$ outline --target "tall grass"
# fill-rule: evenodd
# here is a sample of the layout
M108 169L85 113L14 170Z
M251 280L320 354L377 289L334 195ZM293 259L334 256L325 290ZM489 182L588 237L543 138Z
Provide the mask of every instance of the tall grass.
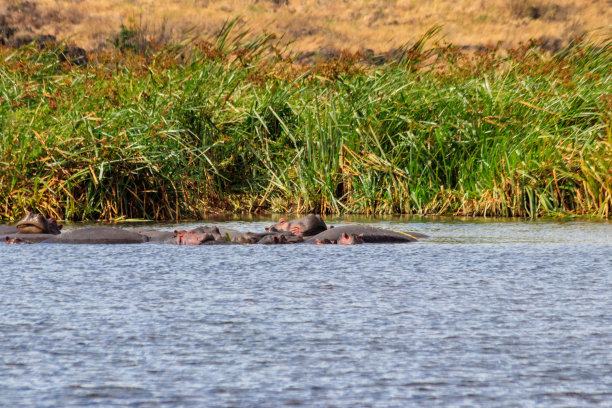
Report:
M30 208L64 219L114 219L123 218L172 219L198 218L212 212L306 212L384 214L395 213L523 216L585 214L608 217L612 206L612 42L595 43L576 41L552 57L541 52L535 43L511 51L464 55L451 45L431 47L423 40L405 48L397 60L376 68L365 66L355 55L306 67L296 66L278 48L277 40L271 35L251 36L230 23L214 39L162 48L147 56L122 51L90 56L91 64L81 68L59 62L57 50L42 50L33 45L14 50L0 49L0 216L14 219Z

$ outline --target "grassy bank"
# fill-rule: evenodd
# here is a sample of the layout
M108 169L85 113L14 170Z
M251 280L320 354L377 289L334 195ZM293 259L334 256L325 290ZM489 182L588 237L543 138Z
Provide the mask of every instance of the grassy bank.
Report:
M198 42L192 47L166 47L146 56L125 52L91 55L88 66L75 66L61 61L61 49L42 50L33 44L16 50L0 49L0 216L14 219L30 208L64 219L105 219L128 218L173 219L196 218L215 211L310 211L376 214L397 213L532 216L548 214L590 214L608 218L612 205L612 44L577 42L553 56L543 55L536 46L526 46L500 54L493 52L465 56L451 46L428 48L423 41L405 48L401 60L376 67L360 64L354 56L305 68L294 65L277 50L271 37L248 38L230 27L212 40Z

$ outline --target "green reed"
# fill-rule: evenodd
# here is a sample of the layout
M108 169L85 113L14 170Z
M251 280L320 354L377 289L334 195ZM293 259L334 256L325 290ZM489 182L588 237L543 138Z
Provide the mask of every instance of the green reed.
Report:
M57 49L39 49L35 44L16 50L0 49L0 216L14 219L30 208L64 219L195 219L211 212L281 212L458 214L531 217L540 215L587 214L608 218L612 204L612 55L610 42L576 41L554 56L543 54L534 43L506 52L464 54L449 45L426 46L435 29L402 51L402 57L378 67L366 66L354 55L301 68L286 58L272 35L253 36L230 22L215 39L164 47L149 55L114 52L92 56L88 66L78 67L59 62Z

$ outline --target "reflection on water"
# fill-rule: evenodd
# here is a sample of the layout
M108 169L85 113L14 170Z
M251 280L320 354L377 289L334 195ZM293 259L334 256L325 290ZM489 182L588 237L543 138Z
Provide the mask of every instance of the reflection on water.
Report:
M612 223L577 220L503 220L409 218L327 219L330 225L365 221L386 228L427 233L430 239L407 245L311 246L214 246L180 247L167 245L83 246L61 245L0 246L0 406L341 406L573 406L612 405ZM236 219L207 222L255 232L273 223L270 219ZM156 225L164 230L201 225L201 223Z

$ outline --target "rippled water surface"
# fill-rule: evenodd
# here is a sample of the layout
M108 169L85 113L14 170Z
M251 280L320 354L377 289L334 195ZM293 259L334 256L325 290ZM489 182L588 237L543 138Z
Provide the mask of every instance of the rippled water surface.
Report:
M431 238L413 244L242 246L208 246L184 247L151 244L104 246L41 245L0 245L0 406L218 406L222 407L333 406L612 406L612 223L583 221L514 221L405 218L373 222L380 227L427 233ZM243 230L262 230L270 221L232 221L223 225ZM352 220L335 219L336 226Z

